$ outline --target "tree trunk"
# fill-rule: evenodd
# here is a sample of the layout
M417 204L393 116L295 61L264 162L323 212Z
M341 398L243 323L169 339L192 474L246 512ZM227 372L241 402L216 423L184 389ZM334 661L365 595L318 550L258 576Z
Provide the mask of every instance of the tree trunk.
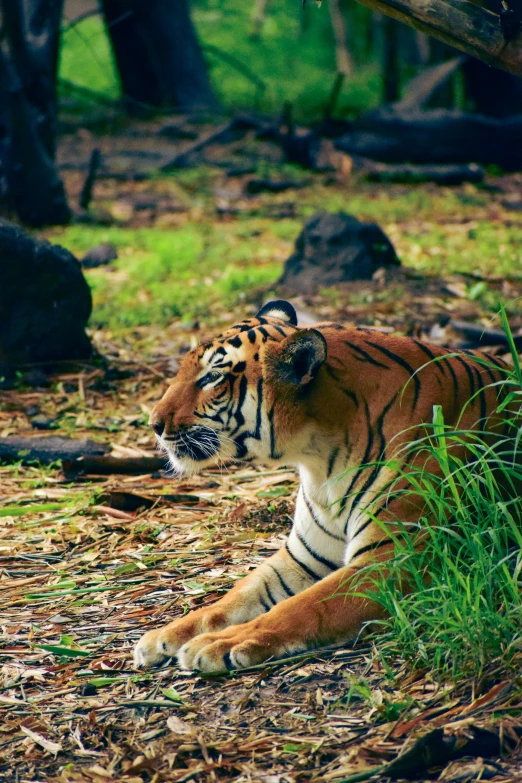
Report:
M54 158L56 133L56 84L61 20L63 8L63 0L4 0L2 5L4 26L9 44L10 57L20 81L26 98L36 113L36 121L40 137L50 157Z
M346 76L350 76L353 70L353 65L352 58L348 49L347 40L347 28L345 19L338 0L329 0L328 4L334 37L337 73Z
M205 63L189 13L188 0L102 0L102 8L108 32L111 39L125 99L129 111L136 113L157 109L186 110L217 108L217 103L209 81Z
M3 0L1 4L7 47L0 46L0 166L2 178L5 182L7 203L23 221L33 226L68 222L70 215L62 183L53 162L55 145L56 105L55 87L61 9L61 0Z

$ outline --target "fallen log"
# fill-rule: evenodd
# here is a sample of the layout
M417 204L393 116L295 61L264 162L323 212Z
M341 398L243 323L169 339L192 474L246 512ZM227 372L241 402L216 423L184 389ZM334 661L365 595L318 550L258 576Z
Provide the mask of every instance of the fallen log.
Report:
M488 346L500 346L509 351L509 343L507 335L503 332L496 329L486 328L481 325L459 320L452 319L448 322L448 326L454 331L466 338L469 342L462 346L468 348ZM522 335L512 337L515 346L518 351L522 351Z
M485 174L484 168L476 163L462 164L389 164L366 160L362 165L362 172L369 181L389 183L416 184L424 182L432 182L444 186L452 186L461 184L465 182L479 183L483 181Z
M0 463L20 461L24 464L35 462L46 464L61 460L75 460L81 457L101 457L109 452L109 447L105 444L87 440L77 440L55 436L30 438L24 437L11 436L6 438L0 438Z
M79 455L74 458L66 459L63 463L63 471L67 477L75 477L81 475L110 475L115 474L136 475L154 473L161 470L165 470L169 467L167 457L135 457L121 458L108 456L86 455Z
M246 183L245 190L248 195L256 195L263 192L271 192L276 193L283 192L289 189L297 189L302 188L308 185L310 181L308 180L274 180L253 178Z
M501 119L454 110L437 109L426 112L420 111L397 111L393 106L384 106L361 117L352 130L336 140L335 146L343 152L388 163L442 164L475 162L486 165L494 163L509 171L522 169L522 113Z

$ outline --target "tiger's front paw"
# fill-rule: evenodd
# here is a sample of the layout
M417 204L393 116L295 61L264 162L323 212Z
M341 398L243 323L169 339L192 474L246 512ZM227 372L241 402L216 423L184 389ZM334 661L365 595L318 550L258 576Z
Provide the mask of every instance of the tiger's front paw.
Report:
M134 650L134 664L136 668L147 668L159 665L177 654L181 647L192 638L205 631L223 628L226 624L226 618L222 612L215 610L204 609L206 610L197 610L166 625L148 632L141 637Z
M232 626L223 631L216 633L207 633L197 636L182 646L178 653L178 661L182 669L210 672L244 668L261 663L271 658L281 657L297 650L299 646L280 639L277 634L265 629L261 629L255 620L242 625Z
M174 648L169 656L168 650L171 648L162 637L162 633L165 629L161 628L159 629L150 631L141 637L134 650L134 666L137 668L148 668L159 665L177 652Z

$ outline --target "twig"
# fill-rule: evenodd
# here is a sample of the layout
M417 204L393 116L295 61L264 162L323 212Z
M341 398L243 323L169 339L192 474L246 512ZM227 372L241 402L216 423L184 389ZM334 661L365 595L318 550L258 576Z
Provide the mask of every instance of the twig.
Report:
M91 154L87 174L80 194L79 203L82 210L87 210L92 199L92 194L98 170L102 160L99 148L94 148Z

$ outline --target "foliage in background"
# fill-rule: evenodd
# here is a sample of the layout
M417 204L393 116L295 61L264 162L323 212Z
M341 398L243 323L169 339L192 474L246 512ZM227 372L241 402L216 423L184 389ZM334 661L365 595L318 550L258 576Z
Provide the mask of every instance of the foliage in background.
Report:
M193 4L193 17L207 61L214 89L225 109L252 108L271 114L279 112L287 101L293 102L298 117L307 123L320 117L332 86L336 71L334 46L330 18L326 8L320 9L309 3L303 9L300 2L285 0L269 5L260 39L255 39L250 36L252 4L233 0L199 0ZM120 84L101 16L87 18L63 30L60 72L61 79L114 100L120 97ZM379 66L364 52L365 24L370 12L363 8L354 8L349 10L350 46L361 66L346 80L338 105L338 111L344 116L367 110L379 102L381 88Z

